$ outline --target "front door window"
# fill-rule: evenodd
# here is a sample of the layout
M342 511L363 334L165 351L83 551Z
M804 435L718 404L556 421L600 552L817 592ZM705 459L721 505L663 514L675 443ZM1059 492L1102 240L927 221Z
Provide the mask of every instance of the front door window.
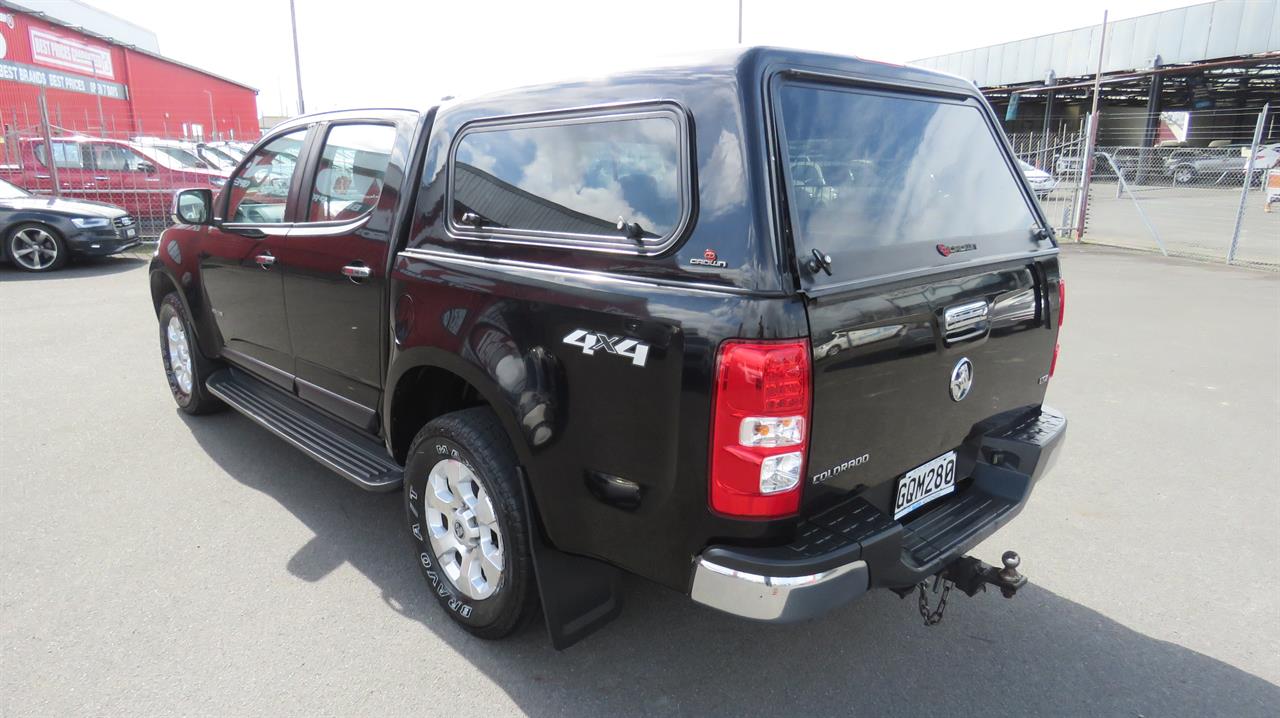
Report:
M257 150L239 174L231 181L227 218L231 223L283 223L291 182L307 130L303 128L276 138Z

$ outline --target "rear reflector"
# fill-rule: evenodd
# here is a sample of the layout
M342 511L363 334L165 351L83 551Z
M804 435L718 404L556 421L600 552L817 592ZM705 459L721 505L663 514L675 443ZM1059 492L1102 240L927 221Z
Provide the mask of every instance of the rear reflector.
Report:
M805 465L811 398L811 373L808 341L756 342L733 340L723 343L718 354L713 401L712 434L709 461L709 506L724 515L757 518L784 516L798 511L802 476Z

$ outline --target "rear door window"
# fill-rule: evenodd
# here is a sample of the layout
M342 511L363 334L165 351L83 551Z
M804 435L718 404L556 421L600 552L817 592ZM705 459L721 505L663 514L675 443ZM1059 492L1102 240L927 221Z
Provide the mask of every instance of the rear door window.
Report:
M787 83L781 85L777 100L785 160L786 189L798 257L804 263L815 250L832 258L831 275L814 274L812 282L830 283L884 276L960 260L1034 250L1038 247L1032 231L1038 222L1019 184L1016 168L1008 163L988 122L976 104L933 97L876 92L813 84Z
M393 126L364 124L333 125L329 130L315 178L307 220L313 222L351 220L360 217L375 207L381 194L385 173L395 141L396 131Z
M92 148L95 168L104 171L123 171L132 172L141 171L146 165L146 160L130 149L118 145L103 143L93 143Z
M640 252L655 251L673 238L688 214L687 160L681 120L674 111L659 110L539 121L480 125L464 129L455 147L451 172L451 226L460 234L526 238L535 241L621 248Z

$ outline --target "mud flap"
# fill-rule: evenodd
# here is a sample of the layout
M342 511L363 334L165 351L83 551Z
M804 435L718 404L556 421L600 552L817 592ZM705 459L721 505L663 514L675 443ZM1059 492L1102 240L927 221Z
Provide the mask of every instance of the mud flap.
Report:
M540 600L548 634L553 647L557 650L568 648L610 622L620 614L622 606L620 586L621 572L617 568L598 560L562 552L552 547L546 539L537 510L528 487L527 476L521 471L522 492L530 533L530 546Z

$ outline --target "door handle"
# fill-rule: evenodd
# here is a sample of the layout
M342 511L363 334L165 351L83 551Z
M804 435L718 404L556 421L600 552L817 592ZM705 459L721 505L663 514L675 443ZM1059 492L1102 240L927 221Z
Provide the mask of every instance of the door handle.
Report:
M269 269L276 262L276 258L272 255L268 253L264 253L254 257L255 262L263 269L265 270Z
M95 175L94 180L99 181L109 181L111 177L103 176L96 176Z
M362 280L371 276L372 272L371 268L361 263L352 263L341 268L341 273L356 283L360 283Z
M34 176L37 179L50 179L51 177L50 175L44 174L38 174Z

